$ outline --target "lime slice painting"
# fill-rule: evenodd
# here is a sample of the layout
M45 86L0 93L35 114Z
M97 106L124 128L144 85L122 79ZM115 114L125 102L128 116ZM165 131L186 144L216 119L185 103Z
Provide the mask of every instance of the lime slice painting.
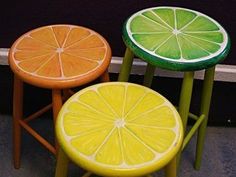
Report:
M181 120L176 110L169 101L162 96L148 88L136 84L117 82L111 82L91 86L79 92L70 98L65 104L59 114L56 128L59 139L64 148L73 160L86 169L91 170L103 175L110 173L110 176L117 176L126 174L137 176L157 169L165 165L177 152L182 140L183 136ZM104 170L108 172L104 174Z
M159 7L153 8L145 9L134 14L127 20L124 31L124 39L126 42L131 40L131 48L139 48L139 53L146 53L146 54L156 58L173 62L189 63L203 61L216 58L223 58L222 56L229 47L228 36L226 32L221 25L211 18L199 12L183 8L175 7Z

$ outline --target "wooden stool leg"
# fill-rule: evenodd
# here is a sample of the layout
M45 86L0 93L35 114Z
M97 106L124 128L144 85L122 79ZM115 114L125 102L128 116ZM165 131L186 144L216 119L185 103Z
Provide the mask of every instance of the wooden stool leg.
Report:
M61 108L63 103L62 104L62 99L61 90L57 89L53 89L52 92L52 97L53 111L53 115L54 125L55 125L58 114ZM58 144L55 138L55 142L56 152L58 151Z
M19 123L19 120L21 120L23 115L23 83L15 74L14 76L14 82L13 101L13 154L14 166L16 169L20 168L20 160L21 142L21 127Z
M170 161L172 162L169 162L165 168L165 177L176 177L177 175L177 169L176 160L176 156L175 158Z
M55 176L56 177L67 177L68 168L69 160L65 153L64 152L60 147L59 149L57 159L56 169Z
M213 87L214 77L215 71L215 67L214 67L207 69L205 72L202 94L201 101L200 115L205 115L205 118L201 124L198 131L197 142L196 154L195 165L195 169L199 170L201 165L202 154L203 152L205 135L207 126L209 110L210 108L211 99Z
M110 80L109 74L107 69L100 77L100 81L103 82L109 82Z
M132 65L133 61L133 59L134 55L132 51L127 47L126 50L122 65L121 64L121 69L119 74L118 81L128 82L126 81L128 81L131 70Z
M194 77L194 72L185 72L184 74L184 78L182 83L181 94L180 92L179 109L179 113L183 123L183 129L186 134L186 129L188 117L191 101L193 85ZM177 166L179 166L181 153L181 149L177 156Z
M144 80L143 85L149 87L151 87L152 82L155 70L156 67L148 63L144 77Z

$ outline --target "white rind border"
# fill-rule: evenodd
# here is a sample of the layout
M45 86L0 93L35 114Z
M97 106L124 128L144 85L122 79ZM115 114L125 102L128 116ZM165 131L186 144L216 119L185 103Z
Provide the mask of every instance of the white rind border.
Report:
M236 65L231 65L219 64L216 66L215 81L232 82L236 82ZM180 78L184 77L182 72L159 69L156 69L155 74L155 76L167 77L176 78ZM146 63L142 61L139 59L135 58L133 64L132 70L131 73L137 75L142 75L145 73L145 69ZM109 68L109 72L112 73L119 73L122 62L123 57L119 57L113 56ZM0 65L8 65L8 55L9 49L7 48L0 48ZM195 78L198 79L202 80L203 78L204 72L205 71L202 70L195 72Z

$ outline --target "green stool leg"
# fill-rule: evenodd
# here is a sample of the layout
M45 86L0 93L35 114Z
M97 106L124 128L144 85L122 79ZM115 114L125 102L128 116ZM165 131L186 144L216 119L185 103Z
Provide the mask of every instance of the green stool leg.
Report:
M184 132L186 129L187 123L190 106L192 93L192 92L194 77L194 72L185 72L184 74L184 78L182 83L181 94L180 92L179 109L179 113L182 119Z
M69 160L65 153L64 152L60 147L59 150L57 159L57 163L56 168L55 177L67 177L68 167Z
M200 115L204 114L205 115L205 119L204 120L200 126L198 132L197 144L196 153L195 166L194 164L195 169L199 170L201 165L202 154L203 152L204 142L207 124L208 120L208 116L210 107L212 93L214 78L215 71L215 67L214 67L207 69L205 72L202 94L201 101Z
M176 160L176 156L175 158L170 161L172 162L169 162L165 168L165 177L176 177L177 175L177 169Z
M144 80L143 85L149 87L151 87L152 82L155 70L156 67L148 63L144 77Z
M183 129L185 133L186 131L186 129L188 117L190 106L192 94L193 85L194 77L194 72L186 72L185 71L180 95L179 106L179 113L183 123ZM177 166L179 167L181 153L181 149L177 156Z
M121 64L121 69L119 74L118 81L122 81L126 82L128 81L131 70L132 65L134 56L133 52L127 47L126 50L122 65Z

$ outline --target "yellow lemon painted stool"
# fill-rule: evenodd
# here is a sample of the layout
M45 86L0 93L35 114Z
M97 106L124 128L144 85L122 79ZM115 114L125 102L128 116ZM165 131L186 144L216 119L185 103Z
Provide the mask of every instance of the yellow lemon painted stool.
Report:
M41 115L52 107L53 111L54 122L65 99L71 96L70 88L76 87L90 82L100 77L102 81L109 81L107 69L110 63L111 57L111 50L109 45L103 37L94 31L84 27L66 24L44 26L28 32L17 39L12 46L9 53L9 63L10 67L14 73L13 115L13 140L14 138L13 149L14 165L16 169L20 167L21 130L22 126L26 130L50 151L55 154L56 152L56 146L52 145L29 125L29 121ZM23 83L25 82L34 86L52 90L52 103L35 113L24 119L23 118Z
M183 137L182 123L179 115L175 108L166 98L149 88L137 84L122 82L108 82L94 85L81 90L68 99L62 107L58 115L56 122L56 134L60 147L58 156L55 177L66 177L68 167L69 159L79 166L88 171L84 176L89 176L90 173L103 176L139 176L148 175L165 166L166 177L176 177L176 161L175 157L181 146Z
M135 55L147 63L147 67L143 84L150 87L151 85L155 69L159 67L168 70L179 71L184 72L184 77L181 90L178 110L182 119L185 133L185 137L182 149L183 149L197 130L198 130L198 135L196 153L195 168L200 169L201 159L203 149L205 133L207 124L210 105L215 71L215 65L224 60L228 53L230 48L230 42L228 34L220 24L205 14L189 9L177 7L167 7L161 6L141 10L130 16L124 24L123 29L123 40L127 47L119 76L119 81L127 81L130 73L134 55ZM194 78L194 72L198 70L205 70L200 109L199 115L196 115L189 113ZM192 128L188 133L185 131L188 119L188 117L193 118L196 122Z

